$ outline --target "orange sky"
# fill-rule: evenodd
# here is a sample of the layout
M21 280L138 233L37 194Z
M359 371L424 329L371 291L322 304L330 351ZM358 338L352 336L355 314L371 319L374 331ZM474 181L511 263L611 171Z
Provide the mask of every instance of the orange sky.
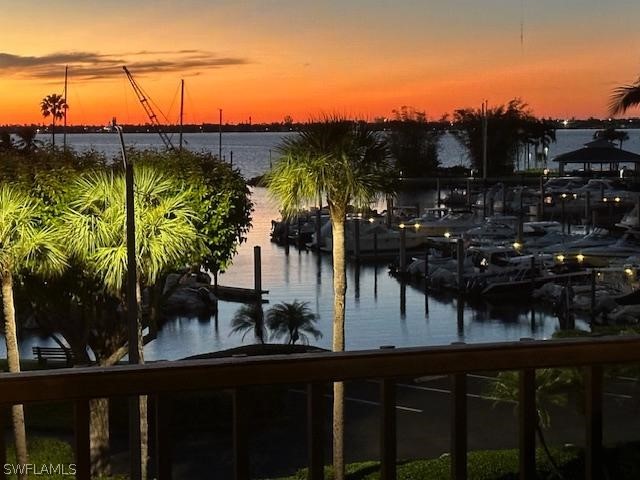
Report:
M147 119L120 67L124 63L171 122L177 121L179 79L186 79L186 123L217 122L219 107L225 110L225 121L281 122L286 114L300 121L325 112L369 118L391 115L392 110L406 104L425 111L431 119L457 108L480 105L485 97L493 105L521 96L537 115L559 117L606 116L606 105L613 86L634 81L640 73L640 36L637 21L640 16L640 2L624 0L604 2L593 0L448 0L353 0L295 1L291 0L143 1L59 1L45 5L40 1L0 2L0 123L43 123L38 104L47 93L62 93L64 65L69 64L69 123L105 124L114 116L122 123L142 123Z

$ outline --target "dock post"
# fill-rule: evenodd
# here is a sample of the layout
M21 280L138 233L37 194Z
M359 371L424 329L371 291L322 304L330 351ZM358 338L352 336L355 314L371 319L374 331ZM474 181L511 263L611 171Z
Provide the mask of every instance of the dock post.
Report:
M420 204L419 202L415 204L416 210L416 217L419 218L421 217L420 208Z
M289 227L289 219L284 217L283 221L285 225L284 226L284 238L285 254L288 255L289 253L289 232L290 234Z
M373 243L374 259L377 259L378 255L378 241L377 232L374 232L373 237Z
M535 261L535 257L532 253L530 265L531 286L531 291L535 290L535 267L536 269Z
M320 253L321 243L321 208L320 205L318 209L316 212L315 224L316 246L316 250L319 254Z
M587 233L590 233L592 229L591 222L591 192L587 190L585 198L585 223L587 227Z
M566 194L562 194L561 197L561 230L564 235L566 228L566 226L565 228L566 222L565 212L566 214L565 205Z
M483 201L483 210L482 208L483 221L487 216L487 196L486 183L487 182L483 181L482 189Z
M393 199L391 195L387 195L386 200L386 211L387 215L386 216L386 220L387 228L390 228L392 223L393 215Z
M262 298L262 290L261 267L261 246L254 246L254 288L256 297L260 302Z
M428 245L425 251L425 266L424 264L425 273L424 271L425 280L428 280L429 272L429 248Z
M524 241L524 233L523 216L521 212L518 218L517 237L516 241L521 245L523 245Z
M436 178L436 208L439 208L441 203L441 192L440 177Z
M597 224L597 214L596 210L592 210L591 215L591 224L592 228L595 228Z
M356 262L360 262L360 219L361 218L358 217L354 218L354 231L355 241L354 254Z
M508 211L507 204L507 195L506 184L503 183L502 192L502 203L503 207L502 208L502 212L503 216L508 214L507 213L507 209Z
M297 236L296 240L297 246L299 250L300 251L303 245L302 234L302 218L300 214L301 213L298 213L297 220Z
M468 178L466 181L466 203L468 208L472 207L471 206L471 180Z
M402 276L404 276L406 269L406 229L402 227L400 229L400 240L399 263L399 271Z
M592 323L595 319L596 297L596 287L597 273L595 269L591 269L591 279L590 277L591 282L590 303L590 312Z
M457 272L458 288L459 292L463 292L465 288L464 281L464 258L465 260L464 242L461 238L457 240Z
M544 202L545 198L544 181L544 177L540 175L540 202L538 214L538 220L543 222L544 218Z
M230 167L233 167L233 151L230 151Z

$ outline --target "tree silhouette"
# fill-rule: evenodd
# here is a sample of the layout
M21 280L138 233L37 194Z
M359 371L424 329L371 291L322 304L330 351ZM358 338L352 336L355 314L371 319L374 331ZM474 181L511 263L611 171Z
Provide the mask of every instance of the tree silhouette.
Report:
M50 94L41 100L41 112L44 118L51 116L52 120L52 145L55 145L55 128L56 120L64 119L64 114L68 106L65 99L61 95L55 94Z
M259 343L263 344L267 333L265 328L264 315L261 304L257 303L251 303L253 304L244 305L238 309L233 318L231 324L232 328L229 334L243 333L242 339L243 341L248 333L253 332L255 338Z
M610 100L609 111L612 116L624 113L630 108L640 106L640 77L634 84L621 86L614 89Z
M317 322L317 316L308 308L308 302L301 302L297 301L290 303L285 302L275 305L267 311L267 325L271 332L270 338L273 339L285 337L287 344L292 345L299 341L303 344L309 345L309 334L316 339L322 338L322 333L315 327L314 323Z

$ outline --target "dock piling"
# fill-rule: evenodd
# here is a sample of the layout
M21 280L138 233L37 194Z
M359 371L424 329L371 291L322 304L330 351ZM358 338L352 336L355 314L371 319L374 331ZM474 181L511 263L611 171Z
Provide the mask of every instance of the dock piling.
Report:
M321 207L320 205L317 211L316 210L315 221L315 225L316 245L316 250L319 254L321 246Z
M256 297L260 302L262 298L262 290L261 267L261 246L254 246L254 288Z
M355 241L354 254L356 262L360 262L360 218L356 217L354 220L354 231Z
M465 256L464 247L464 243L462 239L457 239L457 273L458 289L461 293L465 290L464 279L464 260Z
M591 212L591 192L587 190L585 198L585 223L587 227L587 233L590 233L592 229L591 221L592 217Z
M540 176L539 182L540 192L540 201L538 215L538 220L543 222L544 218L544 202L545 198L544 183L544 176Z
M400 228L400 240L399 263L399 272L403 277L406 272L406 228Z
M436 178L436 208L439 208L441 203L441 192L440 177Z

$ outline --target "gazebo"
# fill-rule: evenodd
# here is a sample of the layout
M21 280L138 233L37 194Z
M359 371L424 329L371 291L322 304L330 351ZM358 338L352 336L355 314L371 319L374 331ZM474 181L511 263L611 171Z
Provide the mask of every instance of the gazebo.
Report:
M598 171L619 172L622 167L633 166L633 170L636 172L640 171L640 155L629 151L623 150L607 140L603 139L599 139L585 144L582 148L556 156L553 161L558 162L560 175L564 175L565 167L569 164L577 164L582 166L582 170L586 172L591 171Z

